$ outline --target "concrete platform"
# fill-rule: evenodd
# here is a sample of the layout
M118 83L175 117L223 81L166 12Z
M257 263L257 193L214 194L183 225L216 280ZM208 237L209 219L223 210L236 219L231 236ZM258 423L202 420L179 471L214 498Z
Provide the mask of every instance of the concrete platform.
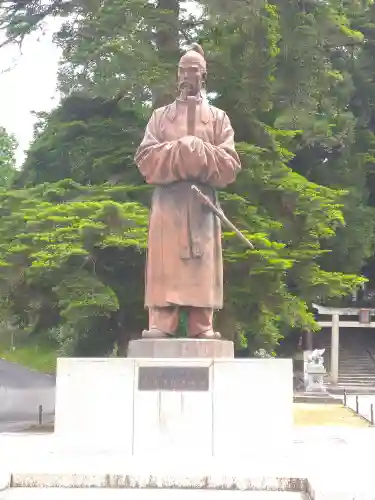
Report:
M133 340L129 342L128 353L128 358L178 358L182 359L189 358L208 358L212 359L225 358L234 358L234 345L233 341L223 340L192 339L180 338L178 339L143 339Z

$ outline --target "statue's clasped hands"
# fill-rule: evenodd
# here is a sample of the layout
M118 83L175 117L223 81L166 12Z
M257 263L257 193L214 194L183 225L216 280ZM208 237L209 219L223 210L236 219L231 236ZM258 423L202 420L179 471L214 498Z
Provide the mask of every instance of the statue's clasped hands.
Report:
M203 140L195 136L190 135L182 137L178 141L178 142L182 148L182 149L197 153L199 155L203 153L204 149L204 145Z
M205 163L205 149L204 142L199 138L195 136L189 135L181 138L177 141L179 151L182 163L182 167L184 172L184 176L196 178L200 176L202 167Z

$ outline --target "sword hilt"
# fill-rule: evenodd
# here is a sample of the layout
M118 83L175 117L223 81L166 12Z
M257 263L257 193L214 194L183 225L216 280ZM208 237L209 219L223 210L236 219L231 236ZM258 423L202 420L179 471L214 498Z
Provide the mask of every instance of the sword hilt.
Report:
M187 133L188 135L195 136L195 130L196 114L197 100L195 96L187 96Z

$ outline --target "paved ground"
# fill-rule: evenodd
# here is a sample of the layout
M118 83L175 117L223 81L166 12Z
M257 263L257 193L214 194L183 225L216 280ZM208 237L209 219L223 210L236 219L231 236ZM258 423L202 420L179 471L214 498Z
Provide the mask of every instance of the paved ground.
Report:
M132 457L125 455L121 448L111 449L98 448L94 442L79 442L56 437L52 435L22 434L1 434L0 439L0 472L13 472L13 478L19 486L27 486L32 477L49 476L48 483L52 486L57 482L61 487L70 486L63 481L70 481L71 475L82 476L78 481L87 481L99 487L105 483L108 474L138 478L141 483L150 481L150 475L158 474L162 477L180 476L182 472L184 476L194 477L199 482L198 478L214 475L213 482L222 477L247 477L250 473L252 477L308 477L308 475L327 474L331 477L335 471L339 471L341 482L357 470L373 478L373 464L368 459L368 450L375 449L375 428L355 429L333 428L295 429L293 444L277 451L266 446L260 450L247 450L248 453L234 460L229 457L218 459L207 458L198 456L173 458L162 456Z
M39 388L49 387L54 385L54 378L48 375L43 374L36 371L30 370L23 366L15 363L9 362L3 359L0 359L0 386L12 389Z
M28 427L38 422L38 411L39 405L43 406L44 419L48 421L52 419L55 401L55 381L53 377L30 370L20 365L0 359L0 432L14 432Z
M0 500L89 500L175 500L177 495L179 500L287 500L301 500L305 497L301 493L278 492L243 492L233 491L177 490L140 490L114 490L102 489L76 490L60 488L52 489L22 488L20 489L14 489L7 492L0 493Z

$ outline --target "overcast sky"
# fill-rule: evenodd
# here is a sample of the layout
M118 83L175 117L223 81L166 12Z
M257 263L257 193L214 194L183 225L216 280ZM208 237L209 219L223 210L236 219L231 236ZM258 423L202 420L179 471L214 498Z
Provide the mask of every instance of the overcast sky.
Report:
M8 47L0 50L0 124L15 135L19 143L19 149L17 153L18 165L22 162L23 157L32 136L35 119L32 115L32 111L47 111L56 106L58 99L58 95L56 91L56 78L58 62L60 54L58 48L52 43L52 32L57 26L57 22L50 22L46 36L34 35L27 38L22 49L22 54L17 47Z

